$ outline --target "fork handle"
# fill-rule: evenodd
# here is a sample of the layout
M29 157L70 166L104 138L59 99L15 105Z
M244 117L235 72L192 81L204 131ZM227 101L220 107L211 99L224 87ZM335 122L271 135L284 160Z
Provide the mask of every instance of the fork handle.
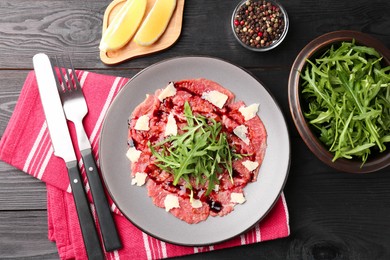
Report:
M91 148L88 148L80 151L89 183L90 188L98 218L99 223L103 239L104 247L107 252L122 248L122 245L111 212L105 193L99 174L99 172L93 156Z
M79 171L78 166L76 161L71 161L66 163L67 168L68 170L69 178L78 217L79 222L81 229L83 239L87 253L88 259L105 259L104 254L101 247L97 231L94 220L92 215L84 188L82 179Z

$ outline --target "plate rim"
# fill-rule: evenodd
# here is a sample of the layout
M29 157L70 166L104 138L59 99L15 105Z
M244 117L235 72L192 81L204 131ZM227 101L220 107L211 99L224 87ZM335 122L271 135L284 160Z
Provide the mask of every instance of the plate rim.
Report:
M159 61L148 66L141 70L132 77L129 80L118 92L109 106L104 117L99 135L99 149L98 147L101 173L106 189L115 205L125 218L141 231L152 237L171 244L190 247L193 246L204 246L222 243L240 235L251 229L268 215L278 201L280 199L289 176L291 164L291 140L285 115L284 114L279 104L272 93L253 73L238 65L224 59L216 57L203 55L184 55L170 58ZM218 61L237 68L242 72L247 74L260 85L255 88L263 88L270 96L278 111L278 112L283 120L283 123L286 129L286 133L288 152L288 159L286 162L286 171L282 182L272 203L264 213L251 225L240 232L232 236L227 236L226 238L217 240L213 242L201 243L203 242L195 243L183 243L162 237L144 229L144 228L133 221L127 214L122 211L121 207L117 202L109 186L105 175L102 169L103 162L100 157L102 148L103 133L106 126L106 119L109 114L114 103L117 102L119 96L123 94L134 79L135 79L147 71L157 66L160 66L165 63L181 59L209 59Z

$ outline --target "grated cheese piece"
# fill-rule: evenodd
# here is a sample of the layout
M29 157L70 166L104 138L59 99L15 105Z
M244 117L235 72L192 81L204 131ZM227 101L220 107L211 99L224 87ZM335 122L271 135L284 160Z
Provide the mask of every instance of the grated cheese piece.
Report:
M242 163L246 168L247 169L249 170L247 171L252 171L256 169L259 165L259 163L255 161L245 160L247 161L243 161Z
M246 200L243 194L244 193L231 193L231 195L230 202L234 203L243 204Z
M258 111L259 106L260 105L256 103L246 107L244 106L243 106L239 108L239 111L243 116L245 120L246 121L247 121L255 117Z
M174 195L170 194L169 194L165 197L164 202L165 209L168 213L171 209L176 208L180 208L178 197Z
M150 119L148 115L141 115L143 116L139 117L134 128L136 130L148 131L150 129L149 126L149 121Z
M159 94L158 98L162 103L164 99L168 97L175 96L176 94L176 88L174 87L174 83L172 82L171 81L163 91Z
M171 135L176 136L177 134L178 129L177 126L176 121L173 114L171 112L168 117L167 126L166 124L164 136L168 136Z
M200 208L202 207L202 203L201 201L197 199L193 199L191 202L192 209L193 208Z
M127 158L133 163L138 161L139 158L141 154L141 151L138 150L134 147L130 147L126 153Z
M219 108L222 109L228 98L228 96L220 92L213 90L211 91L205 92L203 93L201 98L208 101Z
M132 180L132 185L143 186L146 182L146 180L147 174L142 172L137 172Z
M250 141L248 137L247 138L248 128L244 125L239 125L233 130L234 134L242 140L245 144L249 145Z

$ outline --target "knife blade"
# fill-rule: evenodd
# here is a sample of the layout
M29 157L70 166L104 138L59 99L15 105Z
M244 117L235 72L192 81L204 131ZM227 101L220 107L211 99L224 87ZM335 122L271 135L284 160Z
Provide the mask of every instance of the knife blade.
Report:
M33 64L38 85L39 92L45 115L47 124L53 147L55 156L62 158L65 162L68 172L71 187L78 217L87 254L89 259L104 259L104 254L102 250L94 220L84 188L83 183L78 167L77 161L63 109L57 87L56 76L49 58L45 53L39 53L33 56Z

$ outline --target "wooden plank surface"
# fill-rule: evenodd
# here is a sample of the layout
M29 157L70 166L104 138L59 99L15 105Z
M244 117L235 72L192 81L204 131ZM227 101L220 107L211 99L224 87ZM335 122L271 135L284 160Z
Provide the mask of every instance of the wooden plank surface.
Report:
M58 253L55 244L48 241L47 236L47 216L45 210L36 210L32 211L0 211L0 237L1 235L0 244L0 258L3 259L7 258L10 259L58 259Z
M390 20L388 13L389 3L383 0L369 1L360 0L356 1L282 1L289 14L291 26L285 42L275 50L267 53L253 53L242 48L234 39L229 22L234 8L238 1L233 0L225 1L196 0L185 4L183 26L182 33L178 42L170 49L161 53L128 62L114 68L144 67L162 59L174 57L180 55L210 55L224 58L245 67L261 67L265 68L285 66L289 68L297 54L304 46L315 37L327 32L340 29L348 29L357 30L372 34L389 46L390 38L388 31ZM110 1L105 0L87 1L41 0L36 1L22 0L3 0L0 8L0 34L2 38L0 45L0 68L31 68L32 64L28 62L34 53L41 51L49 53L55 53L59 51L68 51L74 53L75 64L87 68L107 68L99 59L98 45L100 40L104 10Z
M229 20L237 0L208 0L186 1L184 9L183 30L178 42L166 51L113 66L104 65L99 58L98 45L100 40L104 10L110 2L106 0L34 0L1 0L0 8L0 136L4 132L17 100L25 77L32 67L32 56L38 52L55 53L63 51L70 52L76 68L125 77L132 77L143 68L164 59L185 55L207 55L224 59L247 69L267 87L280 105L287 121L291 138L292 158L290 174L285 189L285 193L290 215L291 234L288 238L198 255L186 256L179 259L390 259L390 167L376 173L359 175L336 172L316 159L304 144L291 120L287 98L287 83L290 67L299 51L311 40L326 32L342 29L357 30L368 33L382 41L386 46L390 48L390 2L385 0L311 1L280 1L286 8L290 18L290 29L284 43L273 51L266 53L255 53L245 50L234 40L230 27ZM46 193L44 184L0 161L0 259L59 259L55 245L47 239Z

